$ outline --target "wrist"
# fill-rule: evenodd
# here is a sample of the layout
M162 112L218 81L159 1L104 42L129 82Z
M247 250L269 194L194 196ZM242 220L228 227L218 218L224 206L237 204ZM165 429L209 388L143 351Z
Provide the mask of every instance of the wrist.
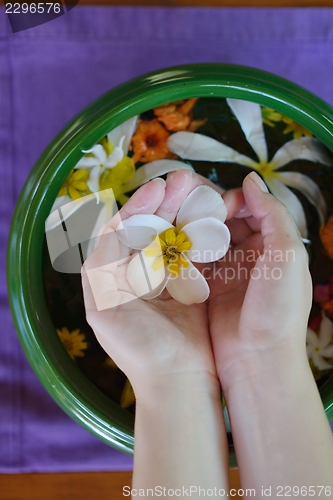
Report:
M271 350L257 350L253 352L244 353L232 362L218 370L218 374L226 399L228 399L228 395L238 391L243 391L245 387L260 388L266 386L272 389L279 388L291 389L293 383L302 384L304 380L308 380L308 377L313 378L307 357L305 346L290 343L290 345L276 346Z
M156 407L156 404L163 406L173 404L173 402L199 400L208 398L221 401L221 387L216 373L207 371L181 371L162 374L156 374L148 379L144 377L137 378L132 384L135 393L137 406Z

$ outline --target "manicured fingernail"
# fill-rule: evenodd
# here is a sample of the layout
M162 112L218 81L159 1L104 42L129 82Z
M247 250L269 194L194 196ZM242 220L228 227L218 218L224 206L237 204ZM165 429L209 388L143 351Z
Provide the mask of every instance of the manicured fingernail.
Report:
M150 182L158 182L162 183L162 184L165 188L166 184L166 181L163 179L159 177L158 177L154 179Z
M249 174L249 175L251 178L251 179L261 191L267 193L268 191L268 189L266 185L259 175L255 172L254 171Z

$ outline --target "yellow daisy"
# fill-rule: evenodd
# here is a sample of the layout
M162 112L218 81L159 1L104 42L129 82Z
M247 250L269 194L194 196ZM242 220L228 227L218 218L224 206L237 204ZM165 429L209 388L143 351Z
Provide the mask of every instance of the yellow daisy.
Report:
M283 134L287 134L291 132L293 132L293 138L297 140L301 138L303 136L309 137L313 137L313 134L307 129L292 119L286 116L283 116L282 121L287 124L287 127L283 130Z
M67 178L59 192L57 196L64 196L69 195L74 201L90 193L90 191L88 187L87 182L89 178L89 173L87 169L80 168L72 172Z
M73 360L77 357L83 357L84 355L83 351L87 349L88 345L85 339L85 333L80 333L80 329L77 329L70 332L65 326L61 330L57 329L57 332L60 339L68 353Z

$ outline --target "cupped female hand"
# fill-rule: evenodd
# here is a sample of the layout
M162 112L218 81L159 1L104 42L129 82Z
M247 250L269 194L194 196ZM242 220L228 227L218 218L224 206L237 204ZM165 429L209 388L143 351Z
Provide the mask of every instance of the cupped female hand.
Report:
M288 212L286 207L268 192L266 186L257 174L253 172L246 177L243 184L243 193L246 213L244 218L235 218L229 210L229 223L232 245L225 258L213 265L206 276L211 290L208 307L209 325L217 371L224 391L240 378L259 375L251 372L265 371L268 365L279 363L280 369L286 363L292 364L294 360L302 356L306 364L305 338L308 318L311 305L312 289L308 263L308 255ZM227 202L228 193L225 196Z
M207 303L184 305L175 300L164 290L161 295L149 301L140 299L134 295L126 279L126 272L129 260L129 250L117 240L115 230L120 222L135 214L156 214L172 224L180 207L187 196L201 182L197 176L185 170L168 174L166 183L160 178L148 183L140 188L104 229L97 247L86 261L82 269L82 280L87 319L102 347L129 378L135 390L149 383L158 383L158 380L167 379L174 375L202 374L216 379L216 371L210 341L207 316Z

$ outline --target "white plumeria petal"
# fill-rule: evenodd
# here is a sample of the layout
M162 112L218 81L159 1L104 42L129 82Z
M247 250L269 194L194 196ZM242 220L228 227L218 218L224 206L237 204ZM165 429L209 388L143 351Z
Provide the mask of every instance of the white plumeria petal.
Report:
M213 217L223 222L225 221L227 214L227 210L224 202L220 194L216 191L208 186L198 186L188 195L180 209L177 216L176 223L177 229L181 229L185 225L196 220L208 217Z
M106 152L104 148L101 144L95 144L91 149L82 151L85 153L91 153L98 159L99 163L99 164L104 165L104 164L106 160L107 156Z
M141 297L145 300L150 300L155 298L159 296L164 290L165 289L170 278L170 276L165 267L165 277L161 284L155 287L152 291L148 293Z
M210 290L206 280L190 261L187 268L181 267L180 274L176 277L170 278L166 286L167 290L174 299L184 304L189 305L195 303L202 303L208 298Z
M186 252L186 256L193 262L199 262L203 263L216 261L224 257L229 248L230 242L230 232L226 225L218 219L211 217L207 217L207 218L194 221L183 227L183 230L192 244L192 247Z
M115 147L113 151L111 153L107 158L104 164L105 168L112 168L114 167L123 159L124 155L123 150L120 143L120 145L116 147Z
M267 150L267 146L263 127L261 106L259 104L247 101L228 98L226 100L233 113L237 119L241 127L248 142L257 155L260 162L267 162L268 155Z
M288 186L292 187L298 190L316 207L320 220L320 224L324 223L327 207L325 200L318 185L311 179L308 176L298 172L280 172L275 174L276 178Z
M181 169L186 169L194 172L194 169L189 165L185 163L175 160L164 159L146 163L137 169L133 177L129 182L124 185L124 192L128 192L132 191L141 185L147 182L152 179L163 175L169 172Z
M138 116L135 116L124 122L114 129L107 134L108 139L112 144L114 146L120 145L121 138L124 137L123 141L121 145L123 153L123 155L127 155L128 149L137 124Z
M302 238L307 238L307 228L306 219L303 207L301 203L295 194L280 181L276 179L269 176L264 176L265 182L274 196L286 205L291 216Z
M313 347L318 347L319 343L319 339L318 336L312 329L308 328L307 330L307 334L306 339L307 343Z
M117 233L120 240L123 244L133 249L144 249L152 243L154 237L166 230L173 227L170 223L158 216L150 214L136 214L121 222L117 229Z
M219 161L224 162L231 162L257 169L259 164L250 158L239 153L235 150L212 138L204 135L191 132L182 131L170 135L167 142L169 149L174 153L184 159L195 160L210 161L215 162Z
M166 278L165 267L163 266L157 271L153 269L152 265L156 257L147 257L144 252L138 252L128 264L126 275L127 280L136 296L141 297L156 291L158 294L162 292L166 284Z
M325 315L324 314L320 325L319 334L319 341L318 346L319 344L320 349L322 349L329 345L332 339L333 333L333 324L331 320Z
M75 166L74 168L76 169L81 168L92 168L100 165L100 161L95 157L91 157L83 156Z
M315 138L303 137L296 140L292 140L284 144L275 154L269 163L272 167L275 170L280 168L294 160L298 159L302 159L320 163L326 165L332 165L332 160L328 155L324 145Z
M332 365L326 362L323 358L318 352L314 351L312 355L312 360L315 366L320 370L331 369L332 367Z
M92 168L90 174L87 184L90 190L94 193L98 192L100 188L99 185L99 179L105 168L98 166Z
M322 356L326 358L333 358L333 345L329 345L320 351ZM333 365L331 365L332 367L333 369Z

